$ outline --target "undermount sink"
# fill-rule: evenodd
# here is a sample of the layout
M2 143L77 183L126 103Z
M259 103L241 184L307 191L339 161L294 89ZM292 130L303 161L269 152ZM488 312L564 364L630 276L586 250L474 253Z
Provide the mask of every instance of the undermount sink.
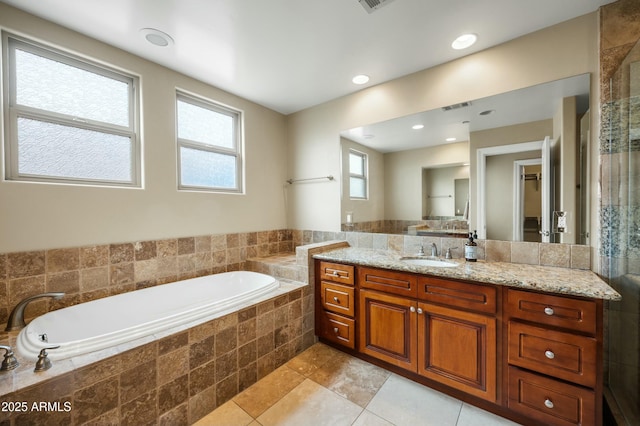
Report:
M402 262L413 265L433 267L454 267L458 266L458 264L441 260L429 258L410 257L400 258Z

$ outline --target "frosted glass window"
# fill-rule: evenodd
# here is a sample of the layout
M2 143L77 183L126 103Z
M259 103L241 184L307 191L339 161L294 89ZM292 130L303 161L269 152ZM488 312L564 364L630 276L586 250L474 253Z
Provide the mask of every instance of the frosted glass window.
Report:
M129 126L129 85L125 82L120 81L18 49L15 52L16 76L16 104L31 107L80 118L103 122L121 126Z
M349 150L349 175L350 173L349 188L350 198L357 199L367 199L367 154Z
M366 182L364 179L355 177L350 177L350 194L351 198L366 198Z
M126 182L131 180L131 140L127 137L109 134L23 118L18 118L19 159L18 168L20 175L49 176L64 178L115 181ZM48 135L44 139L41 135Z
M217 146L233 148L235 143L234 135L234 117L191 104L183 101L178 101L178 124L179 122L178 134L180 138L212 146Z
M8 72L3 81L7 95L4 99L4 107L9 111L5 137L6 179L13 180L47 181L104 185L140 186L141 155L138 128L138 102L136 96L137 78L75 56L4 32L2 36L4 57L8 58Z
M182 147L181 148L181 181L183 185L194 187L208 187L232 189L236 187L236 162L235 157L217 153Z
M364 156L359 154L351 153L349 154L350 166L350 173L353 174L364 175Z
M240 144L240 112L220 105L184 94L178 92L176 105L177 129L177 144L179 152L179 189L210 190L228 192L241 192L242 165Z

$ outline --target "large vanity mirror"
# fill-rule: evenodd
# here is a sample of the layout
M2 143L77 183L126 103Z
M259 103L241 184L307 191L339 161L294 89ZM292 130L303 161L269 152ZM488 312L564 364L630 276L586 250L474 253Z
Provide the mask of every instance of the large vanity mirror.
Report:
M498 95L464 102L387 121L346 130L340 133L343 182L341 205L343 230L408 234L466 236L469 230L476 230L479 236L486 239L589 244L589 102L590 74L584 74ZM348 161L350 157L363 159L366 167L355 171ZM358 182L360 188L357 195L352 193L349 182Z

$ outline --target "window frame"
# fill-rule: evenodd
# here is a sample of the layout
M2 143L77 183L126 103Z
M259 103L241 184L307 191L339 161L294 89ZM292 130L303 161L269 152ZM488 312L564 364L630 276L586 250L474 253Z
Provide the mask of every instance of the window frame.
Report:
M179 191L195 191L231 194L245 194L244 179L244 134L243 130L244 116L243 111L202 97L177 88L175 107L177 170L177 182ZM236 172L235 177L236 186L234 188L192 185L186 185L182 183L182 162L181 147L235 157ZM178 105L180 101L220 114L232 117L233 123L232 148L208 144L179 137Z
M369 191L368 172L368 156L366 153L353 149L349 149L348 153L349 157L353 155L357 156L361 158L362 164L363 174L353 173L351 169L351 162L350 157L348 162L349 166L349 195L351 200L368 200ZM364 182L364 196L362 197L352 195L351 186L351 178L355 178L360 179Z
M87 58L7 32L2 31L3 77L4 141L4 157L5 171L3 175L4 181L14 181L118 187L135 188L142 188L142 147L140 133L140 122L139 77ZM19 173L18 165L19 161L18 154L19 150L17 129L19 117L67 127L126 137L130 139L131 177L130 181L55 176L26 173ZM128 84L128 126L123 126L17 104L16 58L15 53L16 49L92 73Z

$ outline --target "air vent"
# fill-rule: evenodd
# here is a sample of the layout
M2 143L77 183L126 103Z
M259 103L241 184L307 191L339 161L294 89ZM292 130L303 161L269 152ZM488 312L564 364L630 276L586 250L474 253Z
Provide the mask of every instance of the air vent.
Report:
M395 0L358 0L359 2L363 7L369 14L394 1Z
M471 102L463 102L461 103L455 104L443 107L442 108L443 111L448 111L463 108L471 106Z

